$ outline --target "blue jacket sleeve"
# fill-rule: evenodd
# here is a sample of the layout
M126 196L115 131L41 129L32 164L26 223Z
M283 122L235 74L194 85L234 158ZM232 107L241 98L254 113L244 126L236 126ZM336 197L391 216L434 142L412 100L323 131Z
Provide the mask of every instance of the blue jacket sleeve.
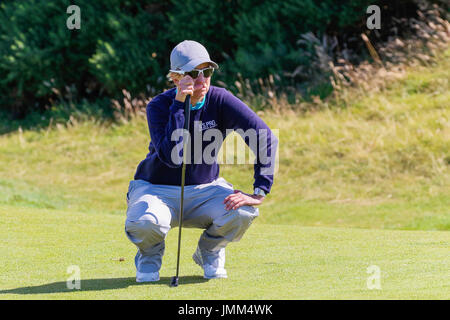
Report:
M159 97L156 97L150 101L146 109L148 125L152 143L160 160L169 167L176 168L181 166L181 153L183 146L182 130L174 133L181 133L179 134L175 134L172 140L172 135L175 130L179 129L183 130L185 118L184 115L184 103L174 100L171 105L163 99ZM177 156L173 157L175 153Z
M254 188L258 187L268 193L270 192L273 181L275 170L276 153L278 146L278 139L263 120L243 102L225 89L222 98L222 118L224 129L232 129L241 136L255 155L254 174Z

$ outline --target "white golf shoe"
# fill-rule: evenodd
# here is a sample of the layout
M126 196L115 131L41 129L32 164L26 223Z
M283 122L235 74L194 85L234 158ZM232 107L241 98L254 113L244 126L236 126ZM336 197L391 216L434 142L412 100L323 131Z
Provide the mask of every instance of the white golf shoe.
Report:
M160 272L142 273L137 271L136 274L136 282L153 282L158 281L160 280L159 273Z
M204 271L204 279L210 279L227 278L227 273L224 267L225 263L225 249L223 248L216 252L203 251L203 257L201 251L198 247L192 257L195 263L199 265Z

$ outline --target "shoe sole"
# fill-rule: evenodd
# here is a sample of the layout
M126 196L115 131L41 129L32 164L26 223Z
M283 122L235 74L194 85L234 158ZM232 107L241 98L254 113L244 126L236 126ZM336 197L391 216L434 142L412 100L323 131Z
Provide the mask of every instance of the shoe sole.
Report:
M160 280L159 273L157 277L157 278L145 276L145 274L137 272L136 278L136 282L140 283L147 282L156 282Z
M211 280L209 279L226 279L227 277L227 275L218 275L209 277L205 275L202 277L205 279Z
M152 282L156 282L160 280L159 277L158 279L152 280L146 280L136 279L136 282L139 283Z

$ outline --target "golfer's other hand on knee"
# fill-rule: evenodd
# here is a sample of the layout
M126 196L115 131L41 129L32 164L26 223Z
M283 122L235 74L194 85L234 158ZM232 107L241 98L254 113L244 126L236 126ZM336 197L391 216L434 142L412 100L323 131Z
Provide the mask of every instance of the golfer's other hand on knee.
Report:
M243 206L250 206L259 205L263 202L264 196L258 195L253 195L247 194L243 192L240 190L234 190L234 193L229 195L224 199L225 209L228 210L234 210L239 208Z

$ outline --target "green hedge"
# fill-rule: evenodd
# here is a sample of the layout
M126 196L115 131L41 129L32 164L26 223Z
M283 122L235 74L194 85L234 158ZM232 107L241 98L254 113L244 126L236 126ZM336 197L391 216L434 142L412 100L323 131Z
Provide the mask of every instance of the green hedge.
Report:
M159 27L165 20L163 14L149 14L141 9L139 2L113 0L77 1L77 5L81 8L81 30L69 30L66 26L66 21L69 16L65 11L72 2L63 0L47 1L4 1L0 6L0 75L0 108L9 110L19 117L30 111L50 106L55 100L71 98L75 99L86 98L95 99L100 96L113 96L123 88L127 88L135 92L142 92L148 85L164 82L161 72L162 62L152 57L152 53L161 46L166 47L165 40L156 38L160 31Z
M367 5L389 3L389 1L359 0L346 1L330 0L317 1L309 0L260 1L252 0L143 0L139 1L109 0L49 1L30 0L26 1L2 1L0 7L0 108L20 117L35 109L42 110L60 100L82 101L119 97L124 87L133 94L143 93L150 97L167 86L165 75L169 67L169 55L174 45L185 39L196 40L204 44L221 67L214 80L220 80L233 90L237 74L254 81L274 74L280 85L301 85L308 79L285 76L300 66L307 66L311 63L310 47L300 46L297 42L302 34L311 31L318 35L325 34L340 36L359 35L365 24ZM66 26L66 9L71 3L81 7L81 30L68 30ZM407 7L415 6L414 0L401 0Z

